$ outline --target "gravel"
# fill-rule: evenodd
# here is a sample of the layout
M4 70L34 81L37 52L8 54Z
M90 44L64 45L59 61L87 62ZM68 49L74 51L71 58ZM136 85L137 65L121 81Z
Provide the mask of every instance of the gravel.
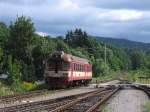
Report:
M142 112L144 111L144 107L143 107L146 102L148 101L148 97L143 91L132 89L124 89L126 90L122 90L112 98L109 102L109 105L108 103L103 111L104 112Z

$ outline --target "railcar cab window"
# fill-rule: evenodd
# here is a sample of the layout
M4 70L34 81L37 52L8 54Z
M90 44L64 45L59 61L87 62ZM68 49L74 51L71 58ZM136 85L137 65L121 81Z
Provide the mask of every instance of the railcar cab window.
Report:
M62 71L70 69L69 68L69 63L67 62L65 62L61 60L55 60L49 59L48 62L48 66L50 71L55 71L57 74L58 71Z
M47 65L49 69L50 70L54 70L55 68L55 62L53 60L49 59Z

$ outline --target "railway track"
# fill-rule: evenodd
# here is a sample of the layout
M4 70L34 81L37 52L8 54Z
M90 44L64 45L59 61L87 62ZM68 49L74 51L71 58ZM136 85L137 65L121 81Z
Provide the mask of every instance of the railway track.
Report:
M108 99L115 93L119 90L119 88L113 87L109 87L107 88L99 88L98 90L86 93L84 93L76 95L54 99L47 100L35 102L19 105L8 107L2 108L1 107L0 112L29 112L40 111L57 112L91 112L95 111L96 109Z
M47 100L35 102L32 102L24 104L13 106L2 108L1 107L0 112L6 110L4 111L8 111L8 112L13 110L13 112L20 111L26 111L32 109L30 110L38 109L41 105L44 106L51 104L55 104L66 99L72 99L78 97L76 96L85 95L93 92L89 92L87 93L83 93L81 94L68 96L54 99Z
M134 88L139 89L145 92L149 97L150 99L150 87L142 85L138 86L133 86Z
M62 110L66 112L93 112L97 110L101 104L102 104L108 99L115 93L120 89L118 88L108 88L110 89L106 89L105 91L100 91L91 95L87 96L89 97L84 98L80 98L74 101L74 103L70 104L66 104L66 105L52 111L50 112L58 112L58 111L60 112Z
M17 101L23 101L21 100L25 99L38 96L40 95L44 95L47 91L46 89L44 90L38 90L25 93L21 94L16 94L5 96L1 96L0 99L0 103L3 103L8 104L13 103Z

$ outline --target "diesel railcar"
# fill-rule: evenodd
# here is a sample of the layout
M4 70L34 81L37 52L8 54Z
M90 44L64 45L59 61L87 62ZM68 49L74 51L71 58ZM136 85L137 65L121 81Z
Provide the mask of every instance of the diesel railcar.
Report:
M92 66L89 62L89 60L82 58L74 56L73 55L62 52L57 52L50 54L46 61L45 66L45 74L44 72L45 81L49 86L50 87L64 87L80 85L87 85L92 78Z

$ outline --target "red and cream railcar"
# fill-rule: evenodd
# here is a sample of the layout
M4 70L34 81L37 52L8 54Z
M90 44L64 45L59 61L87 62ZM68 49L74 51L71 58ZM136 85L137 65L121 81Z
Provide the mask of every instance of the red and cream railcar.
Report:
M87 59L80 58L69 54L67 54L63 52L56 52L52 54L51 54L47 60L46 61L45 73L44 75L46 83L49 84L50 87L56 87L71 86L83 84L87 85L92 78L92 66Z

